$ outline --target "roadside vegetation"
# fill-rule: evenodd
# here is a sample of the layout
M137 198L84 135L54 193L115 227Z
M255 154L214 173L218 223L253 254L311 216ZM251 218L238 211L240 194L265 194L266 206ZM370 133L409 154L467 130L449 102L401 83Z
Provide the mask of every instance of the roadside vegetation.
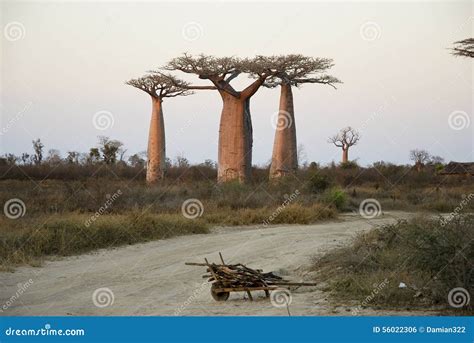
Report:
M317 280L326 284L326 289L335 299L353 302L353 315L357 314L362 307L393 309L415 309L432 308L454 314L474 313L472 300L468 303L469 294L474 295L474 214L465 214L447 218L418 217L408 221L401 221L392 225L386 225L358 235L351 244L331 251L314 261L314 270L318 271ZM456 287L465 290L455 291Z
M127 158L122 142L100 136L98 145L85 154L72 151L63 158L56 149L50 149L47 154L43 154L44 147L40 140L33 141L34 155L25 153L20 156L7 154L0 158L0 199L5 215L9 211L6 206L9 201L21 201L18 216L1 216L0 221L0 265L4 268L23 263L35 263L43 257L53 255L70 255L98 249L193 233L205 233L214 225L245 225L308 224L337 217L338 212L358 212L360 203L367 199L376 199L382 211L392 210L441 212L448 213L454 211L463 202L463 211L474 211L474 201L463 201L474 186L474 177L442 175L444 165L441 158L431 156L425 151L413 151L415 166L379 162L367 167L361 167L354 161L321 166L314 162L310 163L303 162L295 174L269 180L269 166L252 167L252 181L244 184L236 182L216 183L217 173L216 163L208 160L198 165L191 165L185 157L177 157L174 161L166 160L165 178L151 186L145 183L145 154L135 154ZM192 203L184 209L186 202Z

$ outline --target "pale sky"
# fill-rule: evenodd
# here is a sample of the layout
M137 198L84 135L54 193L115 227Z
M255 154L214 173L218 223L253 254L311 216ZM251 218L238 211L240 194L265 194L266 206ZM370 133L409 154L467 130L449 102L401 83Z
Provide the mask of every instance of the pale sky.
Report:
M125 80L143 75L147 70L155 69L184 52L229 56L251 57L257 54L265 55L299 53L310 56L334 58L335 67L329 72L344 82L335 90L328 86L308 84L294 91L298 144L304 145L307 160L325 163L340 160L341 152L326 139L348 124L362 131L360 144L352 149L349 157L365 165L382 160L398 163L408 163L409 149L422 148L449 161L474 161L473 75L473 59L454 57L448 51L454 41L474 36L473 1L417 2L290 2L236 3L213 1L203 3L171 2L88 2L42 1L30 2L6 1L1 3L1 97L0 154L31 152L31 140L40 137L46 149L57 148L64 154L71 150L85 152L97 143L97 136L104 135L122 141L130 154L146 149L151 106L148 94L123 84ZM208 159L217 160L217 146L221 99L215 91L203 91L191 96L164 100L167 155L172 158L182 154L195 164ZM270 160L274 135L271 118L278 109L279 89L261 89L251 100L254 137L253 164L263 164ZM113 125L102 131L94 127L94 114L113 117ZM195 77L175 72L178 76L195 83L206 84ZM251 82L244 76L237 80L237 89Z

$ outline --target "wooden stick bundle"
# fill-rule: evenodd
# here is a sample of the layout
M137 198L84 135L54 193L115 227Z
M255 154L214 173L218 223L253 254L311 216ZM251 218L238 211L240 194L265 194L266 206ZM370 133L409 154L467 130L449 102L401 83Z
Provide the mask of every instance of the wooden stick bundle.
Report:
M204 263L185 262L186 265L201 266L205 266L208 274L202 276L210 282L216 284L216 286L224 288L239 288L266 287L280 285L293 285L297 286L308 285L313 285L315 284L303 283L293 283L283 279L283 278L270 272L265 273L260 269L252 269L242 264L225 264L224 260L221 253L219 253L222 264L209 263L206 258Z

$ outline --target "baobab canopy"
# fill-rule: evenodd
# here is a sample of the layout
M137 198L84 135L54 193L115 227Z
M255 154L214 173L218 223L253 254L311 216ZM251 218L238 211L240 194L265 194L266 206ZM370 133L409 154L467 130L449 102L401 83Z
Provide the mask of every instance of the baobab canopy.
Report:
M195 56L185 53L183 56L172 59L164 68L166 70L176 70L191 74L196 74L201 79L210 80L219 91L224 91L232 96L239 97L252 96L260 85L270 75L271 71L269 67L268 62L257 57L253 59L242 59L235 57L216 57L202 54ZM258 76L258 80L253 83L248 87L241 91L235 90L229 83L243 73L254 73Z
M327 84L333 87L337 83L341 83L340 80L324 73L334 66L333 60L328 58L317 58L305 56L298 54L291 54L289 55L283 55L267 57L259 56L259 58L266 59L272 70L272 76L267 79L264 86L271 88L278 86L282 84L287 84L298 87L304 83L314 83Z
M152 97L161 99L165 97L185 96L194 93L188 89L189 83L185 82L170 74L166 74L157 72L153 72L145 76L127 81L126 84L130 85L147 93Z
M281 85L280 112L287 113L292 124L284 131L276 133L272 163L271 175L283 175L297 169L296 151L296 134L294 122L293 98L291 91L292 86L298 86L304 83L319 83L334 86L339 80L323 73L333 66L333 60L326 58L314 58L301 55L257 56L253 58L217 57L202 54L194 56L186 53L181 56L174 58L160 69L171 71L179 71L189 74L195 74L199 79L211 81L211 86L198 86L181 80L173 75L154 71L143 77L131 80L126 83L148 93L152 98L152 121L150 129L148 159L147 180L152 183L163 177L165 148L163 118L161 103L163 98L192 94L192 90L202 89L217 90L221 96L223 105L220 121L218 155L218 182L237 180L244 182L250 179L252 160L252 124L250 112L250 99L261 86L272 88ZM241 74L246 74L252 79L249 85L241 90L236 90L230 83Z
M453 55L474 58L474 38L468 38L463 40L455 42L455 46L452 50Z

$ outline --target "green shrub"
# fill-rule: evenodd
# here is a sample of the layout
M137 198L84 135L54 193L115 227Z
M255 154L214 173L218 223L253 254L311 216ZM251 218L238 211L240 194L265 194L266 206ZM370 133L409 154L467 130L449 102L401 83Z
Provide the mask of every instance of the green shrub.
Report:
M347 197L346 193L342 190L338 188L333 188L329 190L324 194L324 202L327 204L335 206L336 208L340 210L344 208L347 202Z
M315 172L310 175L308 182L308 187L311 193L319 193L324 191L329 187L331 183L328 176L327 175L323 175L318 172Z

